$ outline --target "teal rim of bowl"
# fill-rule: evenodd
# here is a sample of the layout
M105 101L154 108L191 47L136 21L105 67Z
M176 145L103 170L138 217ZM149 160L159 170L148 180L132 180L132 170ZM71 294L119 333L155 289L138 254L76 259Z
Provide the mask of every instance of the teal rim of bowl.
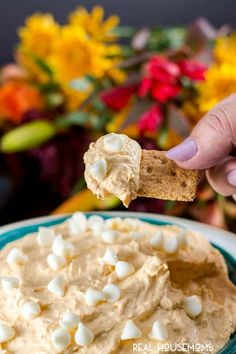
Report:
M39 227L48 227L60 224L67 220L71 216L69 215L65 216L59 217L49 221L44 221L31 225L21 226L9 231L7 231L0 235L0 250L7 244L14 241L19 239L31 233L37 232ZM228 266L236 273L236 258L219 246L213 243L211 244L219 250L224 257L226 261ZM217 354L234 354L236 351L236 332L231 337L229 341ZM154 225L178 225L177 223L167 222L147 217L139 217L140 220ZM100 213L96 215L101 215L104 219L108 219L114 217L113 215L108 215ZM88 217L97 213L85 213ZM179 226L183 228L180 224Z

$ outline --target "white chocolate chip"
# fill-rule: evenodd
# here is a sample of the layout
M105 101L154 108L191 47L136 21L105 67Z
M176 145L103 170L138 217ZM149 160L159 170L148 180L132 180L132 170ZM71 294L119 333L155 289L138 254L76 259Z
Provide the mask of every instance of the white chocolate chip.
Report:
M109 218L105 220L105 222L108 228L113 229L118 229L122 224L122 219L119 217L115 217L113 218Z
M105 253L102 259L103 261L103 263L108 264L114 266L115 266L115 265L118 261L117 255L115 253L113 249L109 248L108 248Z
M15 331L10 325L0 322L0 344L5 342L9 341L15 337Z
M27 262L28 257L20 250L16 248L13 248L9 253L7 257L7 263L8 263L10 267L22 266L23 265Z
M119 134L112 133L104 137L104 145L105 149L111 152L116 153L120 152L123 146L123 137Z
M55 254L49 254L47 258L47 262L49 266L52 270L56 271L60 269L66 265L66 262L64 258L59 256Z
M83 346L87 346L92 343L93 339L94 339L94 335L92 331L82 323L80 322L78 326L78 328L75 334L74 339L77 345Z
M92 228L93 236L97 236L95 237L101 236L102 232L108 229L107 228L107 227L105 223L95 223Z
M171 254L177 252L177 251L179 247L179 240L177 236L167 235L164 236L163 245L163 249L166 253Z
M141 337L142 334L140 330L133 321L134 320L128 320L125 325L121 334L121 338L122 340L126 340L133 339Z
M158 249L162 248L163 244L163 234L161 230L157 230L159 231L156 231L154 235L151 238L149 242L150 242L150 244L154 247L152 248Z
M68 329L73 329L77 328L80 321L80 317L74 313L70 312L67 313L66 312L61 320L60 319L60 324L63 328Z
M102 238L104 242L110 244L114 244L117 240L119 236L119 232L115 230L106 230L108 231L103 231L101 235Z
M144 232L140 231L132 231L131 230L130 235L134 241L141 241L146 235Z
M74 236L75 236L86 231L88 225L86 215L81 212L75 212L68 221L68 225L70 234Z
M41 311L40 305L37 303L33 301L28 301L30 302L25 303L22 308L22 313L23 317L27 320L32 320L36 318L40 315Z
M127 231L136 231L138 228L140 224L140 221L136 218L124 218L123 221L123 223L126 227Z
M92 174L95 179L99 181L103 181L106 176L107 172L107 164L105 159L100 159L91 165L89 169L91 174Z
M195 317L199 315L201 313L202 309L202 303L200 297L196 295L192 295L194 296L185 297L183 305L186 312L190 317Z
M58 256L68 260L69 259L71 259L74 253L74 246L69 242L64 240L61 236L57 236L54 241L52 249L54 254L58 255Z
M115 270L118 278L121 279L123 279L129 276L135 272L133 265L128 262L122 261L118 261L115 266Z
M70 344L71 340L71 337L68 331L64 328L58 328L52 333L51 338L51 340L54 347L57 351L58 352L60 353L66 349L67 349Z
M117 301L118 299L119 301L120 295L121 293L119 287L114 284L108 284L103 288L103 292L105 293L107 301L112 303Z
M94 225L97 224L102 224L104 223L104 219L101 216L97 215L92 215L88 217L88 227L93 230Z
M87 304L87 305L91 306L95 306L102 302L106 300L105 294L101 291L92 288L88 288L85 294L84 295L85 300Z
M49 282L48 286L48 290L54 294L58 296L63 297L65 293L65 282L63 276L60 275L55 277Z
M41 246L45 247L49 247L51 246L53 242L55 237L55 233L53 229L48 228L44 227L40 227L36 237L37 243Z
M1 280L1 284L4 291L8 292L13 290L14 289L19 288L20 283L18 278L14 277L3 277Z
M168 332L166 327L162 320L158 320L156 321L155 321L152 327L152 329L148 336L149 336L149 338L156 340L164 341L168 339Z

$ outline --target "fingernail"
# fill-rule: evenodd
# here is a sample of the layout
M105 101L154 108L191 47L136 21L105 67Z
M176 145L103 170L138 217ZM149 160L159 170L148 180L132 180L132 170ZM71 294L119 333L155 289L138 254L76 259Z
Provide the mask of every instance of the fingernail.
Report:
M171 159L174 160L182 162L184 162L192 158L197 153L198 149L196 142L192 139L186 139L185 141L166 152L166 156Z
M231 184L232 186L236 186L236 169L235 169L233 170L232 170L228 173L226 177L230 185Z

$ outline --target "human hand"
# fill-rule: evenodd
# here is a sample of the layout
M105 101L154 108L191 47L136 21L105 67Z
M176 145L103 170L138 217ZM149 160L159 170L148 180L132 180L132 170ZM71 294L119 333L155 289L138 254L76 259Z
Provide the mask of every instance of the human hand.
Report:
M236 201L236 158L232 154L233 150L236 146L236 94L233 94L219 103L203 117L193 129L189 137L180 144L166 152L167 157L175 161L180 166L184 168L191 169L207 170L206 175L209 182L215 191L225 196L232 196Z

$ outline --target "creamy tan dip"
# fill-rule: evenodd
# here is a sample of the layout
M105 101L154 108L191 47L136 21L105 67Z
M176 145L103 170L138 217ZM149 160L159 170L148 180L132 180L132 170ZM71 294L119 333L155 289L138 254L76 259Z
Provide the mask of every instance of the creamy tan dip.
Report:
M125 135L112 133L99 138L97 141L90 144L89 149L84 156L84 161L86 166L85 177L88 187L98 198L102 199L111 194L115 195L122 201L125 206L129 205L130 201L136 198L139 187L139 177L141 157L141 147L137 142Z
M70 220L49 230L42 229L38 234L32 234L7 245L0 253L0 274L2 281L0 292L0 341L1 339L1 323L9 325L15 332L14 338L0 344L3 353L28 354L78 353L83 354L129 354L134 353L138 343L143 352L159 353L158 346L165 344L173 345L187 343L194 345L210 346L215 354L229 339L236 327L236 287L229 281L224 260L220 253L209 244L207 240L197 233L183 230L176 226L155 226L135 220L125 219L112 219L105 222L94 216L88 220L81 214L75 214ZM75 328L61 330L63 316L69 312L74 315ZM61 284L47 286L57 276L64 280L62 293L52 293L58 286L61 290ZM39 305L41 313L35 313L31 307L23 306L30 301ZM19 283L13 281L9 289L3 281L7 277L15 277ZM102 291L109 283L114 285L109 296ZM58 254L53 259L64 259L64 263L49 261L49 254ZM56 335L63 334L62 345L68 346L60 351L55 347L62 344ZM21 256L15 252L14 247L21 251ZM90 343L83 346L75 341ZM62 235L55 241L55 234ZM58 264L59 270L51 269ZM208 349L200 353L209 353ZM79 325L81 332L76 332Z

